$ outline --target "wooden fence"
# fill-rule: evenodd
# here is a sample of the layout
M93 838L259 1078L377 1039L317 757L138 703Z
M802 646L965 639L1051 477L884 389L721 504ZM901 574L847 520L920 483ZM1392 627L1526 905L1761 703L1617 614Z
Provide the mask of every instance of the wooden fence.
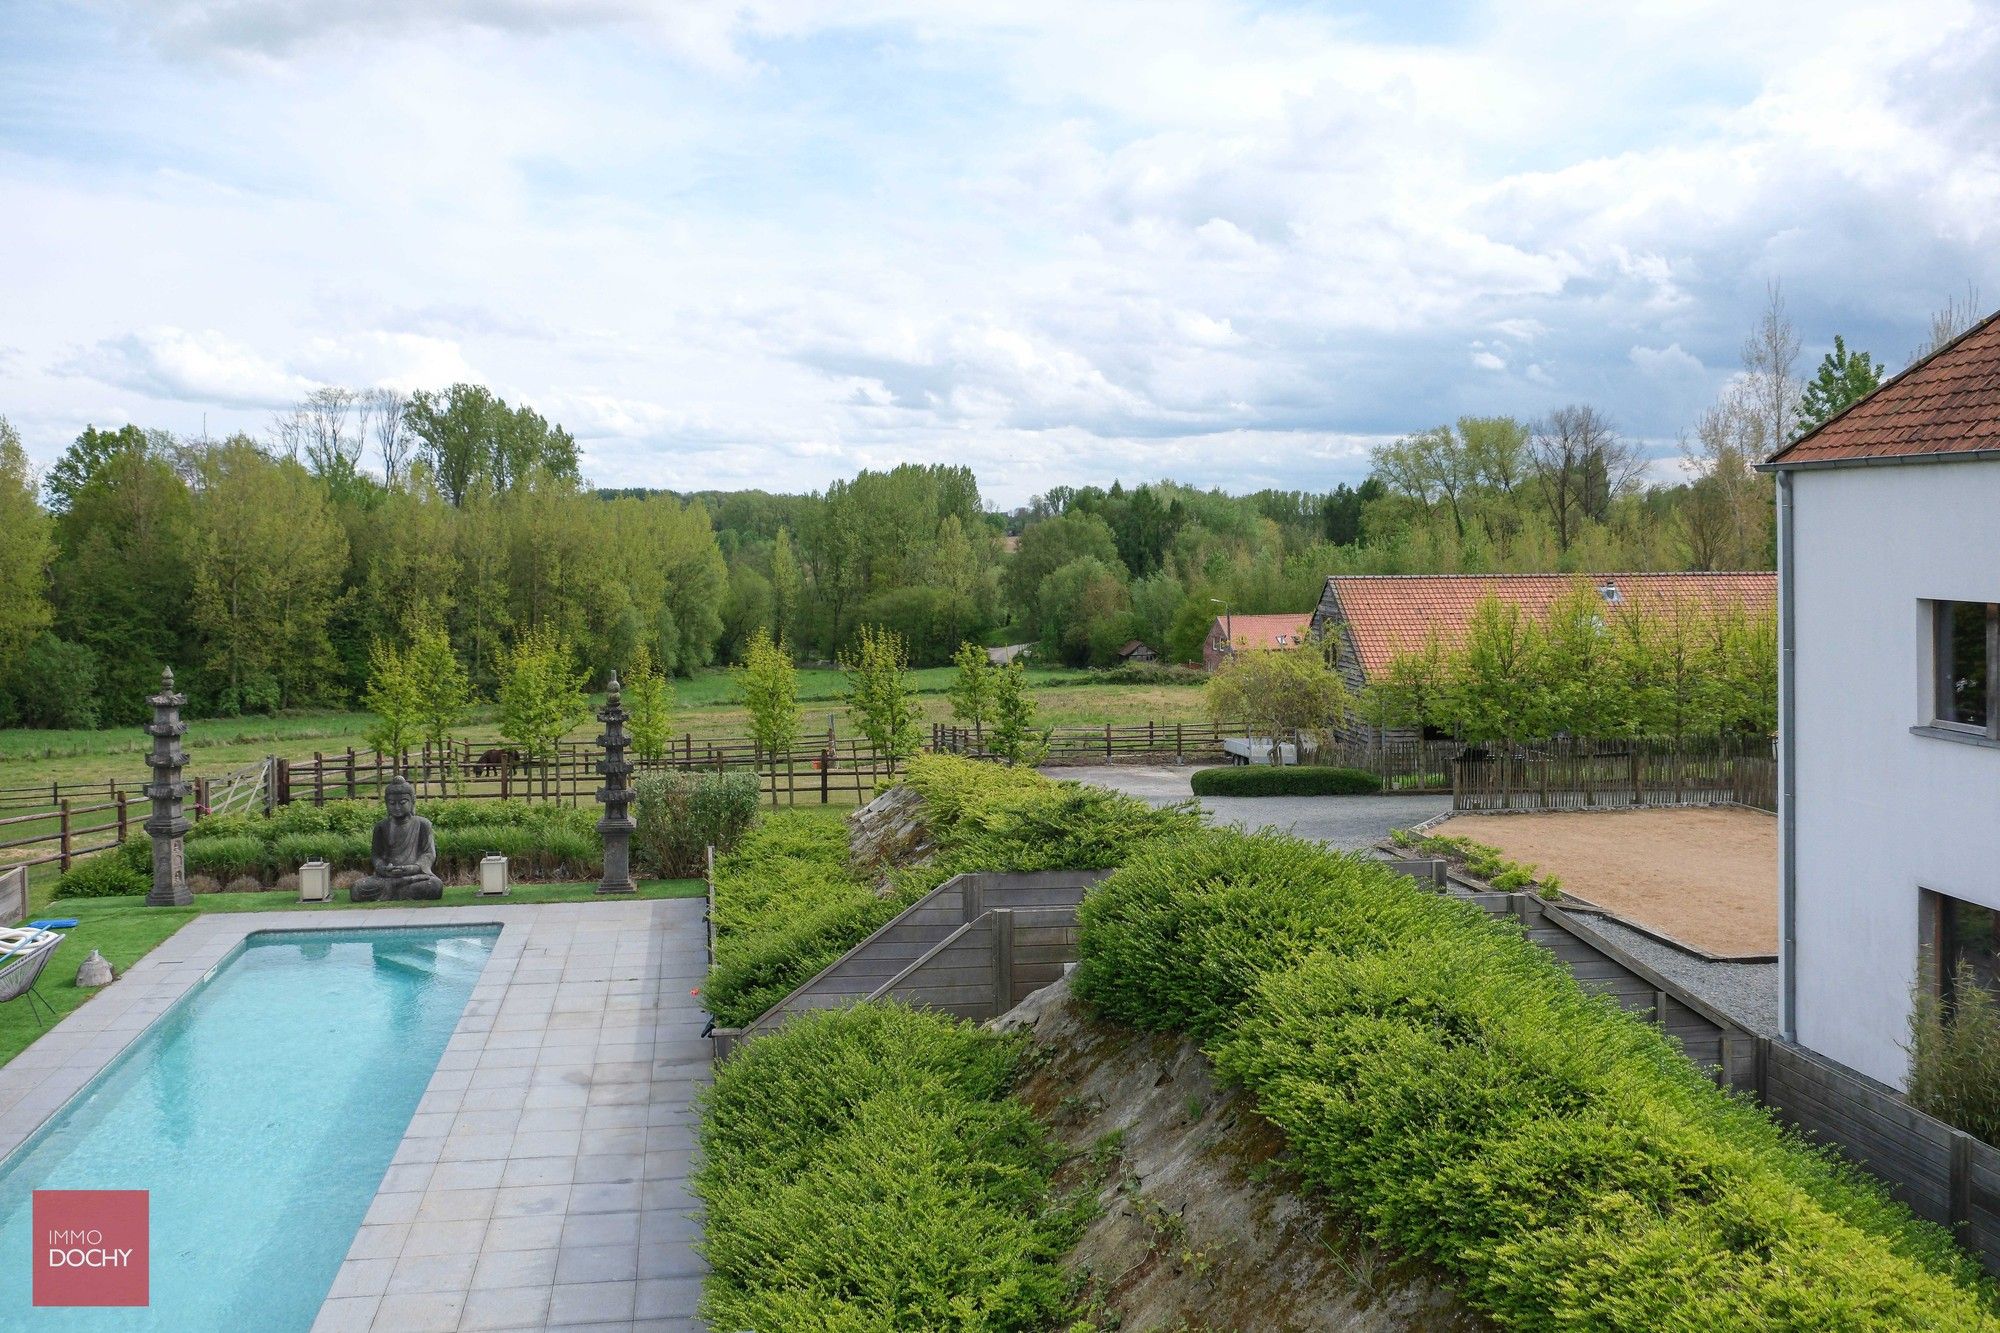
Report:
M1776 811L1776 764L1771 741L1759 738L1718 737L1701 739L1565 740L1519 747L1506 753L1465 752L1451 764L1454 809L1467 811L1615 809L1700 804L1737 804Z
M121 791L110 798L83 803L64 797L52 807L0 817L0 864L24 869L53 864L65 872L81 857L118 846L131 833L136 832L149 810L148 804Z
M592 805L603 780L597 769L603 749L588 743L562 742L554 756L543 760L525 756L497 740L460 739L444 747L425 746L398 757L360 748L274 761L269 800L271 807L301 802L323 805L329 800L373 799L399 771L413 784L420 798L526 799L576 805ZM828 737L775 754L763 753L747 738L700 739L687 734L655 759L632 757L635 778L658 771L756 771L762 798L774 805L866 803L879 780L892 776L896 766L863 741Z

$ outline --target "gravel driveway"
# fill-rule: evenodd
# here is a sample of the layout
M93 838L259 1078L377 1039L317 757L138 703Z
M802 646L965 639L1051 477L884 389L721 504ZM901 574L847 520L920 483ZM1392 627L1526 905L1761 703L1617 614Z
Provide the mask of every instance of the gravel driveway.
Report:
M1199 800L1214 822L1253 830L1269 826L1348 850L1365 849L1386 838L1392 828L1406 827L1450 811L1449 795L1381 795L1375 796L1259 797L1206 797ZM1103 786L1160 805L1191 799L1190 769L1167 767L1102 766L1050 768L1050 776Z

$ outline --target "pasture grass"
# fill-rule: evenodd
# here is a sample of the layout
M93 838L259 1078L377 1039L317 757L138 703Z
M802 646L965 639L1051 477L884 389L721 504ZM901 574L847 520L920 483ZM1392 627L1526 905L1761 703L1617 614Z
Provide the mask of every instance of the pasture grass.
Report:
M220 776L277 753L296 760L319 750L331 755L364 748L371 715L356 710L312 710L262 717L190 720L184 742L191 775ZM152 739L135 726L96 731L0 729L0 807L32 800L36 784L145 779L144 757ZM1028 671L1042 726L1077 726L1206 720L1201 691L1189 687L1201 678L1191 674L1187 682L1108 683L1094 672L1036 668ZM711 668L675 682L674 731L697 739L747 735L749 721L729 672ZM842 737L858 734L840 701L846 687L842 672L827 668L803 668L798 672L803 735L818 736L830 722ZM951 722L949 690L952 668L925 668L913 672L924 722ZM498 735L493 706L476 707L461 734L480 739ZM569 733L573 741L594 737L602 726L592 717ZM592 696L591 709L602 705L602 696Z

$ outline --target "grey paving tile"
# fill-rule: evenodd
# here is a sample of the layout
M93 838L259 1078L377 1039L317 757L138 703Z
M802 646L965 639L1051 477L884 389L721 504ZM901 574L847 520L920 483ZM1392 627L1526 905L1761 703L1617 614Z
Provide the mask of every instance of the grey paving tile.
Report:
M546 1282L526 1287L487 1289L474 1288L466 1297L458 1329L471 1333L482 1330L545 1328L552 1297L551 1287Z
M636 1281L610 1281L594 1283L570 1284L558 1283L553 1287L550 1314L551 1323L589 1324L613 1320L631 1320L636 1304Z

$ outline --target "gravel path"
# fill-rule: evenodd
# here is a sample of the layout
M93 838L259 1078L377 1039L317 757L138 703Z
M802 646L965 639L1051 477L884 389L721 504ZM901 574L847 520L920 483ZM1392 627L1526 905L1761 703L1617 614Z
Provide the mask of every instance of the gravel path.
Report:
M1252 830L1270 826L1347 850L1363 850L1386 838L1392 829L1412 825L1450 811L1449 795L1378 795L1372 796L1260 797L1206 797L1199 801L1214 822ZM1190 769L1165 767L1102 766L1051 768L1049 775L1107 787L1158 805L1191 799Z
M1706 960L1663 943L1607 917L1585 914L1584 919L1641 961L1752 1031L1771 1037L1778 1032L1778 964Z

